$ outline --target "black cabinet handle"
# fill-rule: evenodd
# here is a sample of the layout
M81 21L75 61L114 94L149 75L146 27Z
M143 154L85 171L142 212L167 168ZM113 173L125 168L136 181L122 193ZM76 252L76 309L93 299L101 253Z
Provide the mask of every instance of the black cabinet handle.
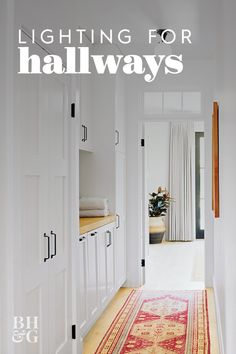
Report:
M51 235L54 236L54 252L51 256L52 259L54 256L56 256L57 252L57 237L56 232L55 234L52 230L51 232Z
M85 142L86 140L86 126L84 125L82 125L83 131L83 135L82 142Z
M108 234L109 239L108 244L107 242L106 247L110 247L112 243L112 236L111 231L107 230L109 231L106 231L107 236Z
M116 229L119 229L120 227L120 215L118 214L116 214L117 220L117 224Z
M71 118L75 118L75 103L72 103L71 106Z
M79 242L81 242L85 240L87 238L84 236L79 238Z
M118 130L115 130L116 138L115 143L116 147L120 142L120 134Z
M83 135L82 142L86 142L88 139L88 130L87 126L83 125L82 124L83 131Z
M44 258L44 262L46 262L49 258L50 260L50 236L48 236L45 232L44 234L44 238L47 238L48 254L47 257Z
M95 233L91 233L90 236L93 237L97 235L97 232L93 232Z

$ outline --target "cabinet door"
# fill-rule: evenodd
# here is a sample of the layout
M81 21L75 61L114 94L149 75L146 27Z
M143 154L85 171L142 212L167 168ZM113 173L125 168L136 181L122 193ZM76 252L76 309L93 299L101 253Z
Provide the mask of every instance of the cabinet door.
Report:
M99 271L99 299L102 306L106 301L107 299L107 267L106 252L106 248L107 236L106 231L103 227L99 232L98 243L98 251Z
M39 316L39 339L32 350L32 344L23 343L23 354L33 353L60 353L71 352L71 314L70 251L69 207L68 190L69 177L68 132L68 91L69 81L66 83L66 78L52 75L16 75L16 128L18 175L18 186L16 196L16 202L18 206L19 235L16 241L20 243L16 247L16 261L18 274L16 287L18 300L17 311L18 315ZM42 57L45 55L39 46L34 45L31 51Z
M49 225L48 229L50 233L51 243L51 253L49 265L50 274L49 281L50 331L50 353L61 353L70 352L72 343L71 338L71 323L67 320L71 319L71 288L70 265L70 247L71 241L70 222L71 218L70 211L69 188L69 173L68 134L69 127L68 90L68 82L65 76L50 75L50 77L44 76L44 91L48 98L45 114L46 114L48 122L48 131L49 135L48 150L49 165L48 170L49 188L48 192L49 206Z
M116 263L116 286L119 288L125 282L126 278L126 226L125 228L126 221L125 217L126 213L125 192L125 181L126 169L125 164L126 162L124 154L120 153L121 152L116 152L116 206L117 220L117 224L115 232L115 249L116 255L115 253Z
M43 354L48 352L48 325L49 321L48 286L48 265L49 261L48 252L48 241L50 236L48 230L48 204L47 200L48 192L48 173L47 169L48 163L47 144L48 140L47 125L47 118L44 114L45 104L45 98L44 87L42 81L42 75L17 75L15 80L16 90L16 112L15 133L17 150L16 151L16 163L18 164L16 202L18 206L16 219L19 223L18 233L15 239L15 247L16 297L16 306L15 313L20 316L37 316L39 324L39 339L37 343L32 344L25 341L21 344L17 344L15 347L17 353L21 353L28 354L32 353L32 345L35 353ZM33 51L39 55L42 53L34 46Z
M105 232L106 236L106 252L107 280L107 291L108 297L114 292L115 286L115 263L114 244L114 231L113 227L109 227Z
M88 272L88 256L87 251L88 253L87 244L87 234L79 236L78 247L78 253L77 257L78 261L77 276L77 290L78 312L78 324L81 336L83 336L85 331L88 320L87 292Z
M115 143L116 151L120 152L125 153L125 105L124 92L125 92L124 88L124 84L123 77L119 73L116 77L116 81L115 100Z
M93 149L93 136L92 125L91 118L92 120L91 109L91 80L89 75L81 75L80 78L80 98L79 102L80 108L80 149L83 150L88 151L92 151Z
M92 319L97 312L98 310L99 301L98 282L98 230L88 233L88 285L87 289L88 301L88 314L90 319Z

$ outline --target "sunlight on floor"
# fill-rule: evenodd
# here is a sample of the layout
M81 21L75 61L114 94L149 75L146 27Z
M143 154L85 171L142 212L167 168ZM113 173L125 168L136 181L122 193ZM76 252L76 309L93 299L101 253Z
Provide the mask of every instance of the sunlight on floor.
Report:
M146 262L146 283L144 286L145 289L168 290L187 290L204 289L204 240L197 240L193 242L164 242L161 244L155 244L149 245L149 255Z

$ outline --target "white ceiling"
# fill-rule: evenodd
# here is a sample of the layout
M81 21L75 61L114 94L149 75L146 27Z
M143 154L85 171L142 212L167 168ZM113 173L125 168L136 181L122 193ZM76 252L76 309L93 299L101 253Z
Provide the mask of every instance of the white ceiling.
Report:
M40 29L58 27L63 29L81 27L87 29L104 30L113 29L114 34L124 28L129 28L132 32L132 45L128 47L123 45L120 49L125 53L150 54L154 54L154 46L148 45L148 30L159 28L170 28L176 31L178 36L182 28L189 28L192 32L192 45L179 46L178 44L173 45L172 54L178 54L183 53L187 59L211 59L216 51L215 46L217 39L216 33L217 19L216 14L219 10L217 0L65 0L17 0L16 7L17 14L20 20L26 27Z
M170 28L176 31L178 37L182 28L187 28L191 30L193 44L184 46L174 45L172 52L183 53L188 57L192 59L209 58L213 56L216 37L214 34L216 22L214 18L214 0L115 0L79 0L78 4L78 21L81 27L88 29L92 28L96 30L102 29L107 30L112 28L114 34L123 28L129 28L132 32L132 46L127 47L127 45L122 47L122 51L130 53L130 49L140 54L145 54L152 53L153 49L147 42L148 30L155 28Z

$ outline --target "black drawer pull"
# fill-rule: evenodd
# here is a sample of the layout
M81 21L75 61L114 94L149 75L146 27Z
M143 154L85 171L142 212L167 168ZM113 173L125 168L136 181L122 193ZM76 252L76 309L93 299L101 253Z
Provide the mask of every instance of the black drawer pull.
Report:
M106 243L106 247L110 247L112 243L112 235L111 231L107 230L109 231L106 231L106 233L108 236L108 240L109 240L107 244Z
M93 237L97 235L97 232L93 232L95 233L91 233L90 236Z
M116 229L119 229L120 227L120 215L118 214L116 214L117 220L117 224Z
M82 125L83 131L83 135L82 142L85 142L86 140L86 126L84 125Z
M116 147L118 144L119 146L120 140L120 134L118 130L115 130L116 137L115 142Z
M55 234L52 230L51 232L51 235L54 236L54 252L51 256L52 259L54 256L56 256L57 252L57 237L56 232Z

